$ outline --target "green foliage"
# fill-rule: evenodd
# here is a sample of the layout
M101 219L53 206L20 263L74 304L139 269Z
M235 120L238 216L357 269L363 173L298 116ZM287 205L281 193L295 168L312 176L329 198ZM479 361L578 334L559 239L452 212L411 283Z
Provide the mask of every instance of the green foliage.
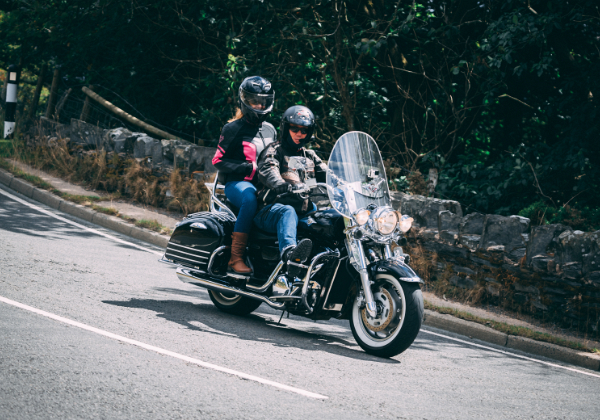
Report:
M315 148L327 155L335 140L349 129L369 132L378 142L386 159L411 171L418 169L425 175L433 164L439 169L438 194L461 201L468 209L513 215L540 199L559 210L566 204L578 210L599 208L600 154L596 153L600 129L598 102L600 95L600 61L597 41L600 36L597 0L492 2L435 0L406 2L351 0L304 0L272 2L259 0L134 0L128 3L111 0L68 0L34 1L14 0L0 3L0 67L20 62L30 74L38 74L43 62L62 66L61 91L92 83L99 94L136 116L160 126L176 129L214 145L226 120L235 113L238 84L247 76L259 74L271 79L276 91L275 110L270 120L276 125L281 113L292 104L307 104L318 116ZM405 188L409 171L390 178L392 188Z

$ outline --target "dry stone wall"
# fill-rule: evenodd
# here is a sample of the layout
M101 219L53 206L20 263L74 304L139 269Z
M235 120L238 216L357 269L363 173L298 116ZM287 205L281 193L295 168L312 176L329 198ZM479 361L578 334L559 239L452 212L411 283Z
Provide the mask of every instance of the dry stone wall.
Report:
M34 132L36 138L68 138L71 144L80 145L86 149L104 150L127 155L140 160L145 159L155 169L164 169L171 170L175 167L185 170L190 176L197 172L202 176L217 172L212 163L212 158L215 154L216 148L199 146L184 140L155 139L144 133L134 132L122 127L106 130L80 120L72 119L70 124L60 124L42 117Z
M505 216L475 213L464 215L460 205L457 201L434 199L393 192L393 206L415 219L415 224L409 235L410 247L418 247L424 251L424 257L430 262L428 276L433 287L436 281L446 281L455 288L479 293L483 300L515 309L598 336L600 305L600 232L581 232L560 224L531 226L529 219L518 216Z

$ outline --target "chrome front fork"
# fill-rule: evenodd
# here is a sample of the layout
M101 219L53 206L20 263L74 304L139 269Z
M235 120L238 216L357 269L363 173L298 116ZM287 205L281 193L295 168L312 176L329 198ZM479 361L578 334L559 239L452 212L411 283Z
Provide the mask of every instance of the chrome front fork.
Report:
M353 238L346 240L348 249L352 257L351 262L360 275L365 301L367 312L371 318L375 318L377 315L377 310L371 289L371 281L368 274L367 267L367 262L362 244L359 240Z

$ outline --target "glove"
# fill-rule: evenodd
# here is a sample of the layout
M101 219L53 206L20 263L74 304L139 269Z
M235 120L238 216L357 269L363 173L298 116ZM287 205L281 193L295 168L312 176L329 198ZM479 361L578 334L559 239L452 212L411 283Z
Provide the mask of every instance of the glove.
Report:
M243 175L249 175L252 173L253 169L253 164L250 162L243 162L245 163L241 163L237 171L239 173Z
M289 192L292 192L292 185L288 183L284 183L279 186L274 188L273 191L278 195Z

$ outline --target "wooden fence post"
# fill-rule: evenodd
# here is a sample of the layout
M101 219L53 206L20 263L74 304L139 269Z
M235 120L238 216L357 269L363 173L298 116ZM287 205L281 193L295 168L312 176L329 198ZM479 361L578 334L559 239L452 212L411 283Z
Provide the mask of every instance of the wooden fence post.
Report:
M43 86L44 77L47 70L47 63L44 63L41 68L33 98L30 108L28 118L30 121L34 119L37 109L39 102L39 100Z
M90 101L91 101L90 97L86 95L84 102L84 104L79 118L81 121L88 122L88 120L90 116L91 109L91 105ZM88 88L89 88L92 92L94 87L91 84Z
M50 95L48 100L48 104L45 116L48 119L54 118L58 86L60 75L60 69L57 67L54 71L53 79L52 84Z
M55 112L57 121L59 120L60 116L60 114L69 96L72 91L72 88L69 88L63 95L59 101L58 102Z

